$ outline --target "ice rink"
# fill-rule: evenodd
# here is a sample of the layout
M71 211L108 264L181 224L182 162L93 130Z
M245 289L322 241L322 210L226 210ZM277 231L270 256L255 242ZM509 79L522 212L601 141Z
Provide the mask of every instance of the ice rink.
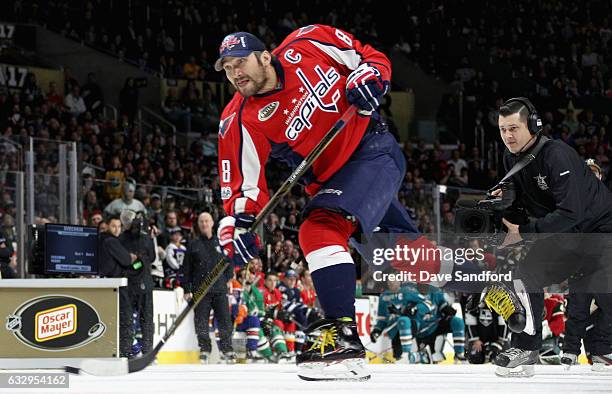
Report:
M244 394L259 393L373 393L404 393L473 393L477 392L510 393L612 393L612 374L592 373L589 366L577 366L567 373L559 366L536 366L536 376L531 378L518 378L504 379L494 376L492 365L369 365L373 376L368 382L308 382L300 380L296 375L296 367L290 364L273 365L259 364L229 365L176 365L155 365L139 373L116 377L99 377L87 375L70 375L70 389L57 390L43 389L33 390L21 389L10 392L116 393L219 393L223 394L238 393ZM4 388L0 392L9 392Z

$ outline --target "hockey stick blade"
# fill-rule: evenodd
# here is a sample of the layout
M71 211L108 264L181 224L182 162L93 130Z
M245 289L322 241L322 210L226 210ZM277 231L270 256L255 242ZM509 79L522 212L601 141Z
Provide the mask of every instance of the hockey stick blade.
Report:
M64 367L65 372L73 374L78 374L85 373L97 376L111 376L124 375L129 373L128 362L127 358L115 358L113 359L84 359L78 362L77 365Z
M312 165L317 158L321 155L339 133L346 125L357 114L357 108L351 105L342 116L324 136L321 140L296 168L288 178L280 187L258 214L248 231L253 232L262 222L265 217L277 206L281 199L285 196ZM153 362L161 349L188 315L206 295L211 287L219 278L225 270L229 267L230 263L226 258L222 258L208 274L193 294L192 298L162 338L154 348L139 358L133 359L128 361L128 373L137 372L144 369Z

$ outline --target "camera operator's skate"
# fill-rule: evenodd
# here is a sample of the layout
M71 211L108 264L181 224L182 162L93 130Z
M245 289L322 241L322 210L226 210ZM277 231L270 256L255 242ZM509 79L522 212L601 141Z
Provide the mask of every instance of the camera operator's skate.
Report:
M522 283L519 279L514 284L517 291L515 291L503 283L497 282L490 285L484 291L485 295L484 300L487 306L502 316L510 330L515 333L520 333L524 331L532 336L534 328L529 299Z
M524 350L516 348L510 348L497 355L494 362L497 367L495 371L495 375L502 377L531 377L535 374L534 365L538 362L539 356L539 350Z
M306 330L306 341L303 348L303 352L296 357L296 363L298 367L298 375L302 380L317 381L363 381L370 378L370 374L365 367L366 359L365 349L360 340L355 323L352 319L343 318L338 320L324 319L314 323Z

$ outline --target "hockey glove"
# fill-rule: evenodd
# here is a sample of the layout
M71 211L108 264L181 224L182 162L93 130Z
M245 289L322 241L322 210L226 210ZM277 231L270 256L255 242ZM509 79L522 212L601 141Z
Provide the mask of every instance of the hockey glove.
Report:
M292 314L289 312L281 309L281 310L278 311L276 318L281 321L285 323L289 323L293 321L292 318Z
M389 304L391 305L388 305L387 309L390 315L400 315L402 314L402 310L397 306L393 304Z
M447 304L440 309L440 313L442 318L442 320L449 320L453 318L457 312L455 308L450 305Z
M416 315L418 308L416 303L409 302L404 308L402 312L402 315L410 317L412 317Z
M380 328L376 327L371 331L370 335L370 339L372 343L376 343L377 339L379 338L382 333L382 331Z
M381 98L389 91L389 81L383 81L379 69L368 63L363 63L347 77L346 92L348 101L356 106L363 111L367 111L368 116L379 107Z
M487 344L485 350L486 359L492 362L493 362L499 353L501 353L504 349L503 345L498 342L494 341Z
M261 242L257 234L247 231L250 226L254 221L255 217L250 215L240 214L233 216L228 216L221 219L219 223L218 234L219 243L223 248L224 254L228 257L238 266L244 266L251 260L257 257L262 249Z
M266 308L265 314L265 318L270 320L274 320L277 319L278 308L275 306L270 306Z

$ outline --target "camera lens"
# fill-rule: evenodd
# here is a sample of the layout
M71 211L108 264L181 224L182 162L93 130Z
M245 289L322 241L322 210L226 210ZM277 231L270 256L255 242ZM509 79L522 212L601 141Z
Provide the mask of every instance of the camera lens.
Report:
M461 226L462 231L469 233L481 233L486 232L488 221L485 213L476 211L472 211L462 219Z

